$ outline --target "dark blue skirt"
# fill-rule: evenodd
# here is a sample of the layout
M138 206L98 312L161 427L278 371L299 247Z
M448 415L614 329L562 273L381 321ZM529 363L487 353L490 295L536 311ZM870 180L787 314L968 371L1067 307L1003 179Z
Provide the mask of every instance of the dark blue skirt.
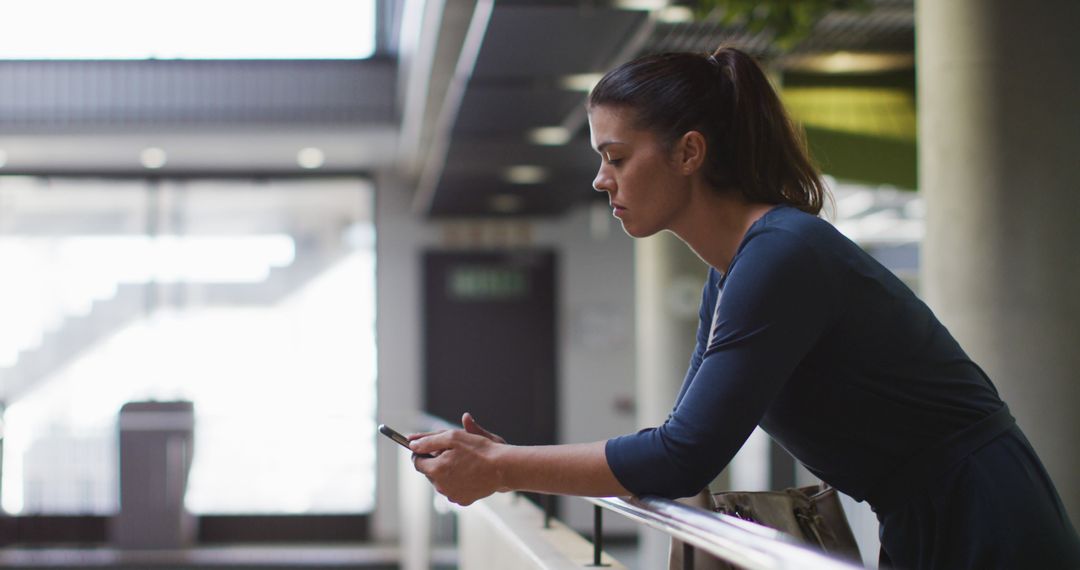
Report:
M1044 467L1021 430L1013 425L1002 433L952 464L945 473L901 502L886 509L875 507L881 526L881 567L906 570L951 569L1080 569L1080 541L1057 492Z

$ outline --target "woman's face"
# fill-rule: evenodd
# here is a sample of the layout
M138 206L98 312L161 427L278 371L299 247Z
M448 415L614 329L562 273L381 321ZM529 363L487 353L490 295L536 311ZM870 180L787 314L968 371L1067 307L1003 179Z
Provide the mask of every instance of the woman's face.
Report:
M633 111L627 108L608 106L592 107L589 113L592 146L601 155L601 165L592 186L598 191L607 192L614 216L620 219L627 234L633 237L646 237L673 226L688 204L690 177L681 173L671 153L651 131L635 129L633 125Z

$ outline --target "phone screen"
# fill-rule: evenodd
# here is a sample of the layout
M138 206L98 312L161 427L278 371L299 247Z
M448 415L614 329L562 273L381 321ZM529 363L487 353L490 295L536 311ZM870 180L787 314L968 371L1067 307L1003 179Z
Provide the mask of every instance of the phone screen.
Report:
M379 432L409 450L409 441L405 436L384 424L380 424L378 427ZM428 454L417 454L417 456L427 458L434 457Z

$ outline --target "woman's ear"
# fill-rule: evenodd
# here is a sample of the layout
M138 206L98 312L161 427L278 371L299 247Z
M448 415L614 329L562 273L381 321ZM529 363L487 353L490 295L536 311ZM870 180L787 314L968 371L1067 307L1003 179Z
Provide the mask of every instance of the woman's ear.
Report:
M677 150L676 157L678 162L678 166L685 175L690 175L697 171L703 166L706 153L706 142L704 136L698 131L689 131L681 137L677 146Z

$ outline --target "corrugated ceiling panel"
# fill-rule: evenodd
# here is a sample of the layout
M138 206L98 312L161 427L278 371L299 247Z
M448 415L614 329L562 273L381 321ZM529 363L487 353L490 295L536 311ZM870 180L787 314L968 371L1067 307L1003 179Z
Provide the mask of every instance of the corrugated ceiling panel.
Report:
M394 92L396 84L395 62L388 60L342 61L214 61L153 60L142 61L0 61L0 128L10 131L44 131L82 127L134 127L152 125L172 125L308 123L317 124L365 123L390 123L395 121Z

